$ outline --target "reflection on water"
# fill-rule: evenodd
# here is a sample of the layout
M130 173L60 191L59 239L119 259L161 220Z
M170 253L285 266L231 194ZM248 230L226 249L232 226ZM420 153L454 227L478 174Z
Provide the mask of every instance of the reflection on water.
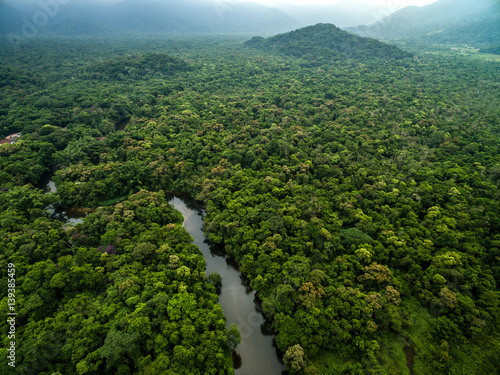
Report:
M274 334L269 325L264 319L254 291L249 287L248 282L238 270L237 265L231 258L227 257L222 249L207 242L203 230L203 219L204 211L201 205L193 199L176 195L166 195L172 205L183 214L184 220L183 225L193 238L194 242L203 254L206 264L206 273L216 272L222 277L222 285L219 297L219 302L223 309L228 328L233 323L237 325L241 334L242 340L233 356L235 375L285 375L284 366L280 359L281 355L277 350L274 343ZM84 217L94 210L85 208L61 208L47 207L53 216L71 226L82 223ZM57 192L54 182L50 179L43 188L44 193L53 193Z
M57 189L55 185L54 181L50 180L51 181L48 181L46 185L42 189L45 194L49 193L53 193L57 192Z
M85 218L89 213L94 211L93 209L85 208L74 207L62 208L57 206L57 203L55 208L52 204L47 209L51 214L52 217L63 222L69 226L75 226L75 225L83 222L83 218ZM42 190L45 194L52 193L56 193L57 191L54 181L50 180L43 186Z
M233 323L237 325L241 333L242 341L233 357L236 375L276 375L285 374L284 367L273 341L274 335L269 325L264 319L254 292L249 286L243 275L239 272L235 263L221 252L220 248L210 245L205 239L202 219L204 212L201 206L191 199L174 196L169 196L170 202L184 217L184 226L193 238L195 243L202 252L206 262L206 271L207 275L215 271L222 277L222 286L219 298L219 302L224 311L228 326Z

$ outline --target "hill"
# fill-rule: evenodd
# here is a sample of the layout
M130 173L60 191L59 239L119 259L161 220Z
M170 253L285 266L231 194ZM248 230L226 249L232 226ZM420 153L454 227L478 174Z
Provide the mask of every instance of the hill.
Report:
M500 42L489 47L481 49L481 52L484 53L492 54L496 54L500 55Z
M246 46L276 51L292 56L316 59L325 58L348 58L357 59L392 58L401 59L412 55L394 46L389 45L370 38L366 38L351 34L331 24L318 24L287 33L278 35L265 39L261 37L256 37L246 42Z
M432 4L420 7L414 6L406 7L373 24L345 29L359 35L389 40L407 39L441 31L445 29L459 24L464 25L480 21L491 17L491 8L497 5L496 0L441 0Z
M427 43L439 43L470 44L478 47L485 46L498 40L500 20L500 4L494 0L440 0L435 3L421 7L411 6L403 9L374 24L345 29L361 36L371 37L387 41L408 40L416 40Z
M500 40L500 11L496 15L491 18L472 23L464 26L460 25L453 26L448 28L444 31L421 37L420 40L432 43L455 44L468 44L477 47L485 47L485 49L489 49Z

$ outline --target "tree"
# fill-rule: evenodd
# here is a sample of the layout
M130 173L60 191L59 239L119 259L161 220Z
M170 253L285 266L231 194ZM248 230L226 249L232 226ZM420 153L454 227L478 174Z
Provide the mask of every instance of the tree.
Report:
M241 335L236 324L231 324L229 329L227 333L227 343L228 347L232 350L235 350L237 346L241 343Z
M301 346L298 344L288 348L283 358L288 370L293 374L298 373L306 367L305 353Z
M106 359L107 368L110 369L124 362L129 363L133 357L137 355L137 341L139 338L139 334L135 333L132 334L112 329L107 335L103 346L99 349L100 357Z

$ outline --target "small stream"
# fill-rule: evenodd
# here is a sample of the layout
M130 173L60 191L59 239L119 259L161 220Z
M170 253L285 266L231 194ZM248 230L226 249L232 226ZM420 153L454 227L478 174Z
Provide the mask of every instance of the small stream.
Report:
M93 209L85 208L72 207L68 207L63 209L50 206L46 209L58 219L62 221L69 226L73 226L79 223L83 223L83 218L87 216L87 214L94 211ZM56 193L57 189L54 182L50 179L43 187L42 189L44 193Z
M404 349L403 348L406 358L407 366L409 370L409 374L412 375L414 375L413 365L414 363L415 352L414 347L409 345L410 344L405 344Z
M166 197L175 208L182 213L184 220L183 225L193 238L194 242L203 254L206 262L206 271L207 275L215 271L222 277L222 286L219 298L219 302L223 309L227 322L227 326L233 323L237 325L240 331L242 338L241 344L237 347L236 352L233 356L236 375L275 375L286 374L285 370L273 341L274 335L268 324L264 319L254 292L249 286L248 283L239 271L236 264L215 246L211 246L206 240L203 230L203 220L204 210L197 202L191 199L172 195Z

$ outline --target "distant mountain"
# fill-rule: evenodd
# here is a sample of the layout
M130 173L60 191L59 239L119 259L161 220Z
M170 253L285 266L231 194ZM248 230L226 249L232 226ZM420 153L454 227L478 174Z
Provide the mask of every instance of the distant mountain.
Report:
M500 8L496 16L466 25L464 26L460 24L449 27L443 31L424 36L419 39L434 43L461 44L466 44L473 45L478 47L483 46L488 46L496 44L500 41Z
M265 49L271 51L275 51L289 55L313 59L345 59L343 58L357 59L392 58L401 59L412 55L403 51L396 47L378 41L374 39L362 37L348 33L331 24L318 24L287 33L278 35L267 39L260 37L255 37L244 44L249 47Z
M149 33L176 33L185 34L208 33L212 31L208 25L211 23L211 19L216 16L215 10L211 9L207 4L202 4L197 9L194 2L184 2L168 0L158 1L145 0L147 1L124 0L114 6L110 13L108 26L111 28L110 32L124 34Z
M40 34L58 34L67 36L82 35L109 35L118 34L122 35L141 34L189 34L212 33L258 33L262 36L292 30L302 25L282 11L278 9L252 3L231 2L211 0L124 0L114 3L92 0L72 0L66 4L60 5L54 15L50 15L48 25L39 28ZM7 30L15 29L20 30L22 26L21 21L22 14L31 15L41 11L40 5L36 2L27 3L20 2L17 9L6 4L0 4L0 27Z
M387 7L377 2L368 2L361 8L357 2L343 0L345 1L338 2L334 2L334 4L299 4L292 3L280 5L280 9L284 10L288 14L299 21L305 26L314 25L320 23L330 23L342 28L347 27L351 27L371 23L377 20L377 15L383 14Z
M493 37L498 31L498 17L500 13L500 5L498 0L441 0L432 4L421 7L411 6L398 11L378 22L367 26L361 26L354 28L346 28L346 30L361 35L389 41L416 39L434 43L447 42L476 44L489 43L488 33Z
M231 30L240 30L240 32L252 33L269 34L293 30L303 25L278 8L269 8L258 4L246 3L239 3L221 15L219 13L220 24L215 26L221 32L231 32Z
M23 22L22 18L24 14L20 11L6 4L0 2L0 35L6 35L12 32L20 32L21 28L22 28Z

